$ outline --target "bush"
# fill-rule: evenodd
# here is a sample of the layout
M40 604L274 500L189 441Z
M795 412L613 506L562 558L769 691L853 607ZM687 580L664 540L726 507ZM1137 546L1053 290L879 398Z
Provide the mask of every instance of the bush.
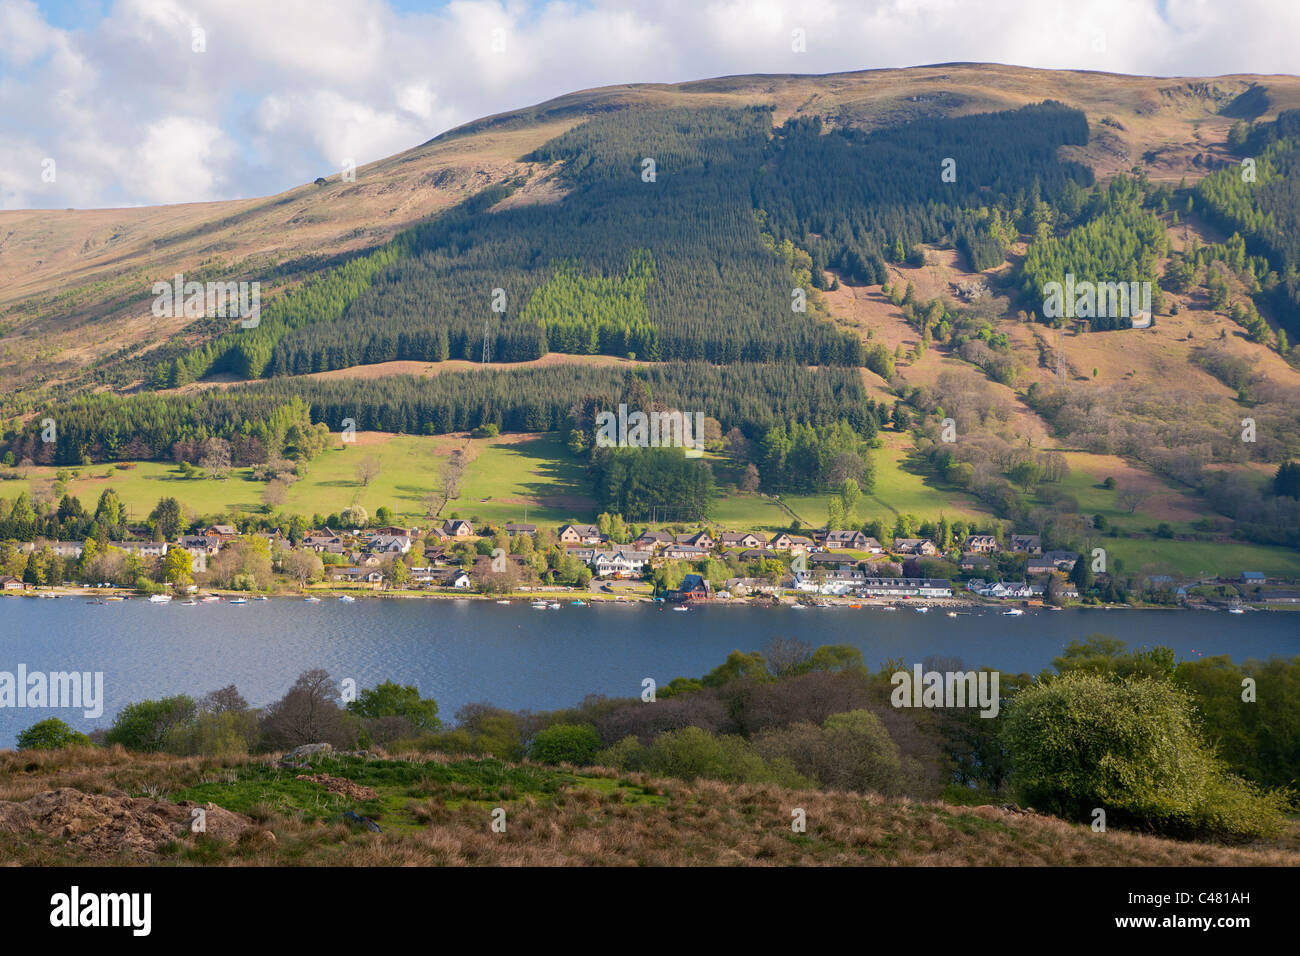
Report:
M592 765L602 748L601 738L592 725L558 723L539 731L534 737L529 748L529 754L532 759L549 764L567 763L582 766Z
M104 738L106 744L120 744L127 750L149 752L168 750L183 750L185 746L181 739L196 715L196 705L193 699L183 694L154 701L148 700L128 705L122 709Z
M1089 820L1095 807L1106 811L1108 821L1184 838L1250 838L1277 832L1286 802L1283 794L1263 792L1229 774L1200 737L1191 696L1167 681L1136 677L1119 680L1098 673L1072 672L1019 691L1005 714L1004 737L1012 766L1011 781L1025 803L1066 819Z
M75 730L58 718L49 718L33 725L20 733L17 738L17 750L50 750L90 744L90 737Z

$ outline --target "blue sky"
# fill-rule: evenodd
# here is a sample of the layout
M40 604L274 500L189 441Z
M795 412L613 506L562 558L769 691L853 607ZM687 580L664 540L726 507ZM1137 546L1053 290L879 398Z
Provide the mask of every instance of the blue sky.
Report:
M339 169L346 158L362 164L402 151L460 123L580 89L631 82L668 82L750 72L821 73L963 60L1163 75L1214 75L1237 72L1300 72L1300 3L1295 0L592 0L584 3L507 0L96 0L0 0L0 209L86 207L208 200L271 194ZM806 52L791 49L794 29L806 31Z

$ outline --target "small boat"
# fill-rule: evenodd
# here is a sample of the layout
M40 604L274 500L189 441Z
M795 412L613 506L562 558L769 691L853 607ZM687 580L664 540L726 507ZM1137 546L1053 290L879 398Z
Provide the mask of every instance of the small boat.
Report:
M899 609L895 606L891 605L887 605L880 608L881 610L886 611L896 611Z
M1229 614L1244 614L1244 609L1239 607L1231 607L1227 609Z
M685 612L689 610L686 606L679 605L672 608L674 611Z
M928 606L920 606L913 609L918 613L928 613L930 609Z
M954 618L958 616L957 612L951 610L947 612L947 617Z
M501 599L503 600L497 600L496 603L500 605L509 605L511 602L508 600Z
M118 602L126 600L121 596L108 596L105 600L108 602Z
M261 601L267 601L269 597L262 595L256 597L256 600Z
M202 598L202 603L213 603L218 602L222 599L218 596L214 595L207 595Z
M835 606L828 602L819 602L815 605L820 608L829 608Z
M548 604L548 609L560 609L562 605L558 602L552 602Z
M586 607L587 605L586 603L580 600L574 600L570 602L571 607L572 606Z
M309 596L304 599L305 603L321 603L321 598L314 596Z
M806 605L796 602L791 605L791 609L801 610L806 609Z
M547 609L547 602L543 601L535 601L530 606L534 609Z
M860 604L851 604L849 605L850 609L861 609L862 605Z
M1021 616L1025 613L1022 609L1012 608L1002 612L1002 616L1011 616L1016 617Z
M356 599L349 595L342 595L339 599L340 602L349 603L354 603Z
M228 601L229 604L236 605L242 605L248 603L246 598L233 598Z
M184 602L182 602L180 606L198 606L199 602L195 601L193 598Z
M154 594L149 597L149 602L151 603L162 604L171 602L172 598L170 595L158 594Z

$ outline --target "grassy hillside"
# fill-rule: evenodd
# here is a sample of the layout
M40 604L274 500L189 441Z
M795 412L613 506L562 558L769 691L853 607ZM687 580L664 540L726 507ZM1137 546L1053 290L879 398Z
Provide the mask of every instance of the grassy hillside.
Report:
M327 756L303 767L280 768L273 758L212 759L135 755L114 748L0 754L0 854L17 865L187 865L714 865L1247 866L1300 864L1295 830L1272 844L1235 847L1183 842L1115 831L1101 833L1049 817L985 807L963 807L874 796L698 781L663 780L595 768L556 768L484 758ZM187 832L195 807L207 808L207 834ZM376 823L382 833L342 817L348 810ZM795 809L806 813L806 833L791 829ZM491 830L495 809L505 810L505 832Z

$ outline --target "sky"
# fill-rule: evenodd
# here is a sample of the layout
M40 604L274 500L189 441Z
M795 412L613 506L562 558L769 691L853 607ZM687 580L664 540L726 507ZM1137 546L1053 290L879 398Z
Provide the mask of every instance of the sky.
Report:
M822 73L965 61L1169 76L1300 72L1300 0L589 0L585 2L356 0L0 0L0 209L131 206L267 195L402 151L465 122L582 89L626 83L676 82L743 73Z

